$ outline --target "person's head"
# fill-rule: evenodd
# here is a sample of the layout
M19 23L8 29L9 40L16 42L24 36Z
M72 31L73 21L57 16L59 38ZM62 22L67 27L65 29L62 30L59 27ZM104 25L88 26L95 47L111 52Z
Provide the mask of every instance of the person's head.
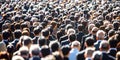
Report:
M84 29L84 28L83 24L79 24L77 28L78 28L78 31L83 31Z
M111 36L115 35L115 31L114 30L110 30L108 33L108 37L113 37Z
M71 33L68 37L69 41L72 42L76 40L76 35Z
M120 42L118 43L116 49L117 47L117 51L120 51Z
M89 47L93 47L94 46L94 42L95 42L93 38L92 37L88 37L87 39L86 37L85 44L86 48Z
M28 47L24 46L22 46L19 50L19 55L23 57L24 59L28 59L29 57L29 51Z
M21 30L15 30L14 33L14 37L18 39L20 38L22 34Z
M55 21L51 21L52 28L55 29L57 26L57 22Z
M67 34L67 35L74 34L77 32L73 29L72 28L68 29Z
M23 46L27 46L29 49L32 43L32 39L28 36L24 36L23 39L23 43L22 41Z
M103 40L100 44L99 49L102 51L106 51L107 52L109 50L110 46L108 41Z
M100 51L95 51L92 55L92 60L102 60L102 52Z
M25 31L22 31L22 35L25 36L30 36L30 34L27 30L23 30Z
M118 52L117 52L116 56L116 60L120 60L120 51Z
M47 29L43 29L41 33L42 33L42 36L47 37L50 35L50 31Z
M118 30L119 26L119 22L114 22L113 24L114 30Z
M26 23L22 23L21 25L21 29L28 28L28 25Z
M30 49L29 53L30 52L31 57L35 56L39 56L40 52L39 45L31 45Z
M43 46L41 47L41 51L42 57L45 57L51 54L50 49L46 44L45 46Z
M88 32L91 33L92 28L96 26L93 24L89 24L88 27Z
M45 38L39 38L38 41L39 46L41 47L45 45L46 43L45 44L46 40Z
M4 39L6 39L4 40L9 39L10 35L10 32L7 30L3 30L2 33L3 40Z
M40 30L37 26L36 29L35 27L33 31L35 36L38 35L38 37L41 31L41 28Z
M85 51L85 55L84 53L85 58L89 57L92 58L92 55L95 50L94 48L87 48Z
M71 49L69 46L62 46L61 48L63 56L66 57L70 56L69 55L69 53Z
M16 23L14 26L14 29L20 29L20 23Z
M12 60L24 60L24 58L18 55L14 56L13 55Z
M105 34L106 33L102 30L98 30L96 34L97 40L104 40Z
M114 40L114 37L112 37L108 39L109 45L110 43L110 48L116 48L118 42L115 38Z
M99 29L97 27L93 27L91 31L93 35L97 35L96 34Z
M80 42L78 41L73 41L71 47L72 48L77 48L79 51L81 47L80 45Z
M0 53L0 59L3 60L10 60L10 58L9 53L8 53L5 51L1 52Z
M60 47L60 43L57 41L52 41L52 43L51 41L49 45L50 47L50 48L52 51L53 52L59 51Z

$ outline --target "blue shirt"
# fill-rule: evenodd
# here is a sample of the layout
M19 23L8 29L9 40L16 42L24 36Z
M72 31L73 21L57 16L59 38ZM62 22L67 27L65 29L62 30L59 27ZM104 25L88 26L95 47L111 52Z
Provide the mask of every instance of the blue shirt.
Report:
M77 48L74 48L70 51L69 60L76 60L76 56L79 51Z

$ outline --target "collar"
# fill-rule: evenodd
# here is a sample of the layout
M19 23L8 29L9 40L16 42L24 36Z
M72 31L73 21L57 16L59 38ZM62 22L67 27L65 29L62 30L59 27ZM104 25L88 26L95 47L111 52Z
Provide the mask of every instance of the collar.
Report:
M113 50L117 51L117 49L115 48L111 48L108 50Z

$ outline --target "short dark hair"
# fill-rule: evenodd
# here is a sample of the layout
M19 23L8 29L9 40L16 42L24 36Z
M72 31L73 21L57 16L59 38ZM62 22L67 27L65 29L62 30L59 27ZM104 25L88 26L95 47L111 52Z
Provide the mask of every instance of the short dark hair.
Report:
M58 51L60 47L60 43L56 41L52 41L54 42L50 42L50 47L52 51L53 52Z
M74 34L70 34L68 37L71 42L76 40L76 35Z
M10 32L8 30L4 30L3 29L2 34L3 39L8 39L10 36Z
M69 53L71 49L69 46L63 46L61 49L64 56L68 54L69 54Z
M49 30L45 29L43 30L42 31L42 35L45 37L49 36L50 32L49 34Z
M28 36L24 36L23 41L23 45L27 46L32 43L32 39Z
M16 38L20 38L22 34L21 30L15 30L14 33L14 37Z
M50 50L48 46L46 45L47 46L42 46L41 49L42 57L47 57L45 56L50 55Z
M88 46L93 46L95 41L94 40L92 37L88 37L88 39L87 37L85 41L87 45Z
M33 31L35 35L39 34L41 31L41 29L37 27L33 29L35 30Z
M45 45L46 38L45 40L45 38L39 38L38 41L40 47L44 45Z
M108 42L109 42L111 48L116 48L118 42L115 38L114 40L114 37L110 37L112 38L109 38Z
M78 27L77 27L79 31L83 31L84 27L83 24L78 24Z
M16 23L14 26L14 29L20 29L20 23Z

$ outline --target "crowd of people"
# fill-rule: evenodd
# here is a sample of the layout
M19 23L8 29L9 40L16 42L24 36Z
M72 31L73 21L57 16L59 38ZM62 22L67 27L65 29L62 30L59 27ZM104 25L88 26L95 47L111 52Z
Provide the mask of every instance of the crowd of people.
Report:
M120 1L118 0L113 1L111 0L7 0L4 2L0 2L0 60L120 60Z

